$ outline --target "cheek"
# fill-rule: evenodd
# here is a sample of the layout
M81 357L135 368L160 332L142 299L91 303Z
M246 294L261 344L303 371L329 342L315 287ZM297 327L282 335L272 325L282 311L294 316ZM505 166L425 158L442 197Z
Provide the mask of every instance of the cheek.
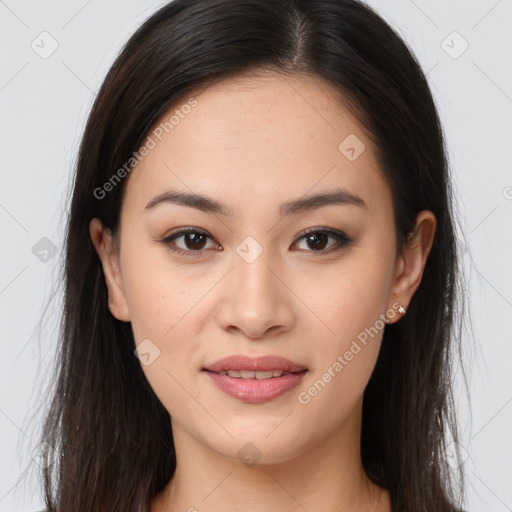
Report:
M199 338L198 332L201 322L198 317L201 313L201 302L194 308L200 297L196 297L200 290L196 293L187 288L180 276L160 274L154 267L151 272L144 270L137 273L137 278L130 281L129 290L129 304L132 329L137 344L149 339L157 357L146 366L141 359L141 367L152 389L165 408L172 414L182 411L189 411L194 404L191 400L189 392L194 375L199 372L199 363L197 359Z
M123 263L123 278L126 299L136 340L153 337L166 343L181 326L189 320L190 314L194 307L208 291L208 279L203 275L197 279L178 266L171 264L163 251L153 248L152 249L140 250L138 254L132 253Z
M168 259L153 248L152 250L134 252L122 262L126 298L130 313L131 323L136 345L148 339L155 345L154 349L158 356L151 365L142 367L150 383L161 400L165 402L165 396L181 397L182 390L173 377L181 382L189 378L201 368L198 360L200 333L209 317L208 312L204 309L207 302L205 298L215 282L203 274L195 278L178 266L171 266Z
M323 432L334 431L348 420L352 421L354 417L353 413L359 406L362 400L363 394L372 372L377 358L380 341L376 338L371 347L361 348L360 352L354 355L349 362L344 355L341 361L334 357L325 368L311 378L297 397L297 401L301 419L301 430L306 431L318 431L318 418L321 418L321 428Z
M378 318L371 321L361 323L361 327L356 327L348 315L345 324L339 319L337 333L328 340L324 339L315 352L322 355L315 361L314 370L297 395L297 401L303 409L303 417L307 426L314 428L314 418L322 417L322 421L325 429L335 428L348 417L353 409L360 401L376 364L382 340L384 325L383 321Z
M319 327L311 338L314 345L314 370L301 390L303 395L297 397L301 406L311 409L308 418L320 414L333 424L345 417L361 397L375 366L379 351L385 326L382 316L386 311L390 266L384 256L372 258L367 251L364 257L347 259L337 272L316 276L314 292L309 294L310 308L320 317Z
M370 254L361 252L360 256L356 254L341 261L339 265L335 265L316 272L312 275L300 278L294 290L310 309L306 312L314 321L314 325L318 325L316 338L322 349L332 353L329 347L341 351L350 345L350 341L366 329L373 326L387 307L390 272L391 265L383 258L372 258Z

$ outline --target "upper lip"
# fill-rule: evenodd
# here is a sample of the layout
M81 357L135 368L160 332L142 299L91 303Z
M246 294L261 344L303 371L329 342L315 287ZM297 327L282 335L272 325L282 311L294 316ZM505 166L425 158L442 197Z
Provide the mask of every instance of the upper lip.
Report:
M251 357L243 355L233 355L221 359L204 367L203 369L217 373L222 371L233 370L259 371L278 370L293 372L299 372L307 369L305 366L276 355L271 355L256 357Z

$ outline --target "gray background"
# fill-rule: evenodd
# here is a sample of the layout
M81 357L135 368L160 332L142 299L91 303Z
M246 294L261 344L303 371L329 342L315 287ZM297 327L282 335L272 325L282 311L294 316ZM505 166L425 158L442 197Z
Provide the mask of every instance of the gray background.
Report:
M2 331L0 365L0 511L32 511L42 507L37 481L37 438L41 417L39 408L54 359L55 338L61 300L60 294L50 308L40 336L36 328L57 276L62 246L66 196L84 123L96 91L122 45L141 22L163 3L155 1L74 0L65 2L47 1L0 0L2 66L0 70L1 141L0 202L0 226L2 237L0 276L0 310ZM370 2L404 37L417 56L428 77L439 108L448 144L461 223L460 241L465 248L464 267L467 272L471 322L464 337L467 363L471 370L471 412L466 401L459 372L457 378L458 409L462 428L470 512L512 511L512 381L510 367L512 349L509 322L512 317L512 244L511 240L512 212L512 76L511 69L512 29L512 0L448 1L398 0L390 2Z

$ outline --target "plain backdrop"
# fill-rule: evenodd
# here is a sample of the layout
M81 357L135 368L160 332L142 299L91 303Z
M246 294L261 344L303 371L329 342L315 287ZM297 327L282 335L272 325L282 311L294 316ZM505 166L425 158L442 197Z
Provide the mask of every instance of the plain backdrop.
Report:
M155 1L87 0L54 1L0 0L0 104L1 108L0 227L2 236L0 278L1 349L0 353L0 512L39 511L43 503L39 490L37 448L42 412L38 407L54 362L57 327L62 301L58 294L48 313L45 325L39 336L37 326L58 276L66 211L65 199L70 183L80 137L95 94L119 50L140 23L163 3ZM447 139L461 229L461 246L465 252L463 265L468 275L467 293L472 337L465 333L466 357L470 370L471 410L466 402L460 371L456 378L465 472L468 480L468 511L473 512L512 511L512 376L512 342L509 323L512 318L512 72L512 0L399 0L370 3L405 38L426 72L440 112Z

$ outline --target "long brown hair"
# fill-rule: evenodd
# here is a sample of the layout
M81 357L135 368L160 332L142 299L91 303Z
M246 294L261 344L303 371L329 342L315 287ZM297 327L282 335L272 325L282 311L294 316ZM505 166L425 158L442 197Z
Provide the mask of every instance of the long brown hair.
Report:
M89 221L96 216L115 234L118 229L124 182L121 178L106 194L97 192L133 157L158 119L194 91L220 80L256 69L318 76L335 86L345 107L350 107L374 140L381 166L392 187L398 248L402 247L414 226L416 214L426 208L437 217L437 230L421 283L401 321L386 326L378 361L364 394L361 451L364 468L370 478L391 491L393 512L458 512L463 500L463 470L451 471L443 452L450 440L459 439L452 394L452 360L461 347L455 321L462 314L460 284L450 178L441 124L429 86L417 61L400 36L371 8L355 0L175 0L156 11L131 37L111 67L94 102L80 147L67 227L63 273L64 303L56 372L42 437L45 442L43 480L46 504L50 512L109 512L148 511L151 498L164 488L175 472L176 460L169 415L150 387L133 352L135 345L130 323L120 322L110 314L103 270L88 233Z

